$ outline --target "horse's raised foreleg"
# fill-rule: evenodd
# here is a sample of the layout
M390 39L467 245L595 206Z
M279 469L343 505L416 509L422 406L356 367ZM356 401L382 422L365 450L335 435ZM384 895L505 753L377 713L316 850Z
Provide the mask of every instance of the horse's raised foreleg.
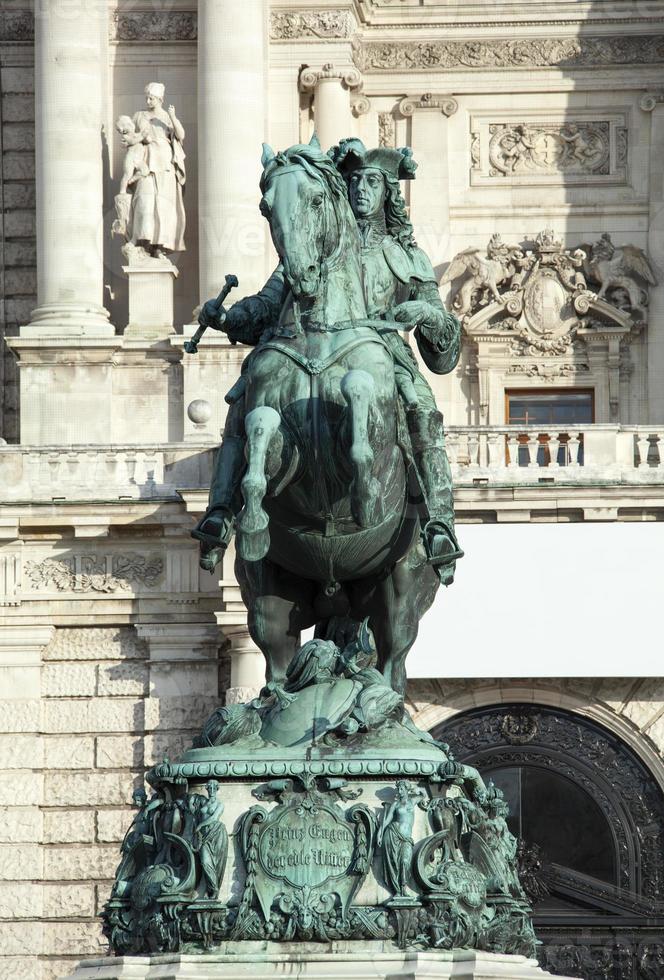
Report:
M247 469L241 484L241 491L244 504L237 521L237 548L239 556L246 561L258 561L265 557L269 549L270 541L268 526L268 516L263 507L263 501L267 491L267 486L269 457L274 453L280 456L281 438L279 433L280 417L276 411L268 406L261 406L250 411L245 418Z
M371 408L376 405L376 392L374 380L369 373L360 369L354 369L347 372L341 380L341 391L349 409L351 442L349 455L353 473L350 491L352 513L357 524L362 527L370 527L382 520L381 489L379 482L373 475L374 454L369 439L369 424Z

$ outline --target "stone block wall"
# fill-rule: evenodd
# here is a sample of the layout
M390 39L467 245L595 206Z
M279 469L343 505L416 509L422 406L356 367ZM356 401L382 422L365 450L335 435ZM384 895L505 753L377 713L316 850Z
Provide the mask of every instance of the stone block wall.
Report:
M0 13L0 436L9 442L18 442L19 432L18 370L16 360L3 341L4 336L16 336L20 325L28 322L30 312L36 305L35 175L34 74L32 62L32 22L28 12L12 15Z
M41 654L39 687L26 688L25 673L3 687L0 698L0 980L49 980L65 976L80 958L106 953L97 913L107 899L119 857L119 845L131 821L131 791L141 783L145 769L167 754L174 758L188 745L213 707L218 705L229 682L226 660L213 650L206 663L179 667L161 656L156 670L150 659L150 644L132 627L57 628ZM159 680L168 672L168 686Z

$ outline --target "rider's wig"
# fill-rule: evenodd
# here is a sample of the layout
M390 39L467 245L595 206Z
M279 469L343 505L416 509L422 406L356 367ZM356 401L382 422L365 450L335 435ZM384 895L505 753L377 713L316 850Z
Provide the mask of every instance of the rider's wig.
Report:
M415 247L414 230L408 216L406 203L401 191L398 181L385 175L385 185L386 189L385 202L385 214L387 232L405 246Z

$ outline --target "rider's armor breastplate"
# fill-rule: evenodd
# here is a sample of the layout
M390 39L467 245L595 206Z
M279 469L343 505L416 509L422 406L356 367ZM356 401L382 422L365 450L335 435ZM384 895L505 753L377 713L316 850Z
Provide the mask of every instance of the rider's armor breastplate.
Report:
M399 283L386 261L383 249L383 242L362 248L361 258L363 269L364 288L368 314L370 318L382 318L396 303L395 297Z

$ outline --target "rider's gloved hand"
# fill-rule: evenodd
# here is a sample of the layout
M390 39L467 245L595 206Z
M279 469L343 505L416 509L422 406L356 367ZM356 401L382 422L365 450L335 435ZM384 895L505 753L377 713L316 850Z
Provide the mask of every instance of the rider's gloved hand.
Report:
M200 310L198 320L200 325L209 328L217 330L224 330L223 325L226 319L226 313L218 308L215 298L205 302Z
M403 323L404 329L410 330L418 326L423 326L436 327L440 325L439 322L442 318L438 310L430 304L421 300L411 300L400 304L395 307L392 314L397 321Z

